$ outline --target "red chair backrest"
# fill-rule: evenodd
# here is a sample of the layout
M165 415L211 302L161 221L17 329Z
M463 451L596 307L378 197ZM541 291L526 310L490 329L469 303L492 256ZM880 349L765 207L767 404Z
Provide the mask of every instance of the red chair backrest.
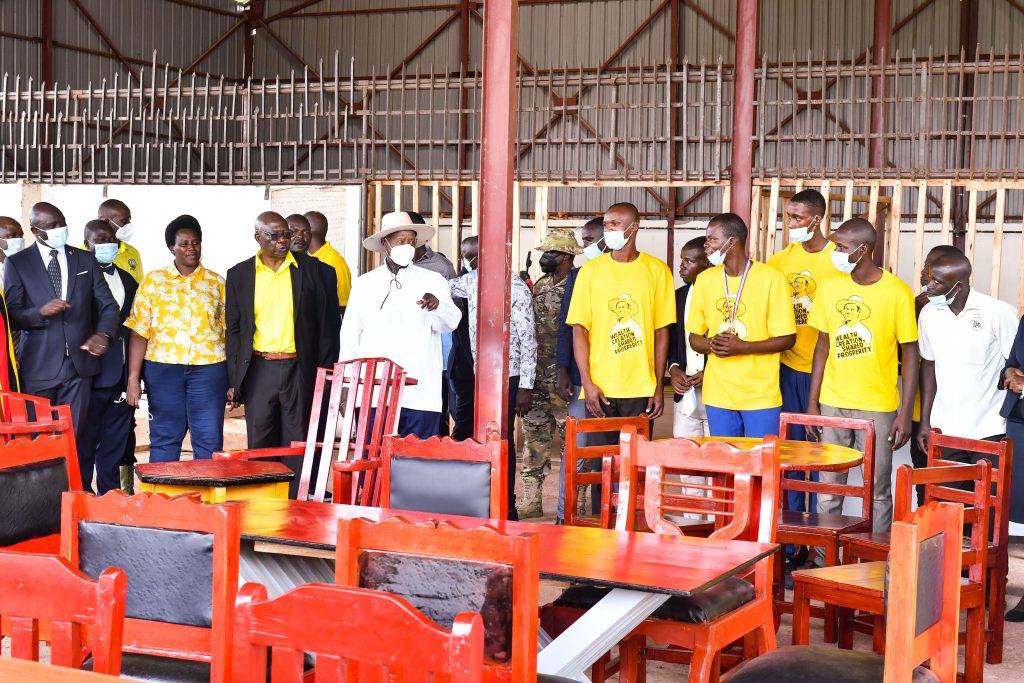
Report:
M428 680L428 676L457 683L479 683L482 679L484 631L480 614L458 613L450 631L436 625L403 598L377 591L335 585L313 584L302 585L270 601L263 585L250 583L243 586L236 605L233 677L237 682L301 681L304 668L304 653L316 654L316 681L340 683L354 679L345 674L358 671L358 680L399 681ZM267 677L268 661L272 662L271 677Z
M473 516L504 520L507 515L507 477L505 459L508 443L501 439L500 432L494 422L487 425L487 440L481 443L471 439L463 441L434 437L424 440L411 436L402 438L391 435L383 437L382 460L382 487L380 507L405 509L449 515ZM415 481L411 479L428 472L433 466L439 471L428 481ZM472 510L474 503L484 497L490 501L486 509ZM486 463L490 468L485 477L478 477L476 469L485 467L474 463ZM466 488L483 484L485 478L488 485L486 491ZM417 497L422 498L418 505L410 505L409 501ZM403 495L393 502L392 495L396 491ZM428 463L412 461L434 461ZM399 481L404 476L407 481Z
M402 391L406 382L406 375L400 366L387 358L361 358L337 363L330 369L318 368L297 499L323 502L331 463L337 460L359 460L379 457L383 434L393 434L397 425ZM379 485L373 471L367 471L364 477L352 477L351 500L364 505L376 504L379 499ZM314 492L309 491L312 469L317 450L319 450L319 463ZM321 420L324 407L324 391L329 391L325 418ZM317 439L323 421L323 439Z
M485 674L488 679L510 680L514 683L536 683L539 572L537 552L538 540L534 535L506 535L489 526L470 529L459 528L447 522L410 523L399 517L379 522L360 519L339 520L335 577L337 584L381 590L404 598L445 629L457 612L476 611L482 614L485 633Z
M121 653L126 597L126 576L120 569L108 568L95 580L73 568L59 556L0 551L0 610L10 641L10 654L15 658L39 661L40 622L49 626L50 664L80 669L84 654L83 646L87 647L93 658L93 671L119 676L121 665Z
M891 529L891 557L886 612L884 681L896 683L910 682L914 668L929 659L932 673L943 683L956 681L962 532L964 508L960 505L933 501L919 508L909 517L893 522ZM919 581L922 576L936 577L936 591L919 591Z
M196 494L172 498L159 494L140 494L129 497L117 489L101 497L79 492L63 494L61 554L70 564L89 574L98 573L97 566L120 566L128 575L124 652L211 662L211 683L230 681L230 640L238 578L240 531L238 503L202 504Z
M577 506L578 486L602 483L602 479L616 481L619 475L619 450L618 435L625 427L631 427L639 434L650 438L650 419L645 416L625 418L596 418L578 419L571 416L566 419L565 440L565 457L562 466L565 472L565 497L564 524L571 526L578 524ZM603 528L614 527L612 516L616 496L611 486L604 485L602 489L601 513L599 525ZM608 434L616 436L608 444L579 447L578 436L584 434ZM577 472L576 463L581 460L600 460L602 466L591 472ZM610 478L604 470L606 462L610 463Z
M779 494L779 463L778 440L772 436L766 437L763 443L744 451L722 442L697 443L684 438L651 442L628 426L622 433L620 441L621 461L619 484L619 501L627 501L639 486L639 472L644 471L644 511L647 525L655 532L682 535L680 528L667 519L665 515L700 514L713 518L716 526L710 538L770 542L774 540ZM635 505L619 505L616 528L627 530L635 529ZM686 475L710 478L710 484L702 484L667 480L666 475ZM693 494L692 490L700 491L705 495Z

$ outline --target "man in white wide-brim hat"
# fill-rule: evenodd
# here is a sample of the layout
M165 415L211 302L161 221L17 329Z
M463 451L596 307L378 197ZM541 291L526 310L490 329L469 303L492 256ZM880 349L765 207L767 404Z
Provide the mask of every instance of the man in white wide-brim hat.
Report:
M384 264L357 278L352 287L341 331L341 360L365 357L386 357L400 365L417 384L405 387L402 395L401 414L397 431L402 436L413 434L421 438L438 435L440 426L442 399L442 368L441 335L455 329L461 318L461 312L452 301L446 280L441 275L412 264L416 248L425 243L434 235L436 229L404 211L383 215L381 230L362 241L365 249L384 254Z

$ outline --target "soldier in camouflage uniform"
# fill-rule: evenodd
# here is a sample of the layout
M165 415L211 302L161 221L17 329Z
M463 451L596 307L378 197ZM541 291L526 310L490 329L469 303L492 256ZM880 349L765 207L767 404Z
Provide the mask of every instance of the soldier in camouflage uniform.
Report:
M539 262L543 275L534 286L533 301L537 346L537 369L531 410L521 419L524 436L522 476L524 487L518 512L520 519L543 516L542 499L543 482L551 467L551 450L556 426L564 446L565 423L567 412L567 400L557 392L556 350L561 302L565 291L566 278L573 265L574 257L582 252L573 231L566 228L549 229L546 239L536 250L543 252Z

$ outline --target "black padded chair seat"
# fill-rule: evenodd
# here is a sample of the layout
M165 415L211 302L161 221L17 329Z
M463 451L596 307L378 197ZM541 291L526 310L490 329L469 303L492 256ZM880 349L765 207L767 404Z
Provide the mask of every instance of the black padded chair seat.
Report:
M838 535L855 528L865 523L864 517L838 514L812 513L787 510L782 510L778 525L779 532L789 530L813 533L818 533L822 535Z
M211 674L210 663L156 656L127 653L122 653L121 678L156 683L209 683ZM92 671L92 659L88 658L81 668Z
M776 683L781 680L790 683L875 683L883 680L884 660L882 656L872 652L844 650L826 646L786 646L764 654L739 666L730 678L730 683ZM938 683L938 677L926 667L916 667L911 678L914 683Z
M695 624L709 622L753 600L755 596L753 585L741 579L730 578L706 590L689 597L672 596L651 615L654 619L662 619ZM585 586L572 586L563 592L554 602L556 606L583 609L590 609L612 589L603 587Z

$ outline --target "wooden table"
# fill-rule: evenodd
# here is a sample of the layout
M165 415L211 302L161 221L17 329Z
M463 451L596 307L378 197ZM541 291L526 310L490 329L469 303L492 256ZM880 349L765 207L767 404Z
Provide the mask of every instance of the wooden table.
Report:
M263 497L288 498L289 483L294 477L293 471L283 463L257 460L226 460L205 459L195 460L137 464L136 469L141 482L140 492L154 492L172 495L199 492L204 503L213 503Z
M779 440L780 466L782 470L805 471L844 471L861 464L863 460L863 454L854 449L833 444L799 441ZM701 437L689 439L697 443L724 442L740 449L748 449L763 442L759 439L742 437Z
M698 593L738 573L742 573L777 550L778 545L618 531L613 530L462 517L364 507L275 499L253 499L241 502L241 537L254 545L244 544L240 566L243 579L263 582L273 594L303 582L334 582L333 566L338 520L359 517L378 521L397 515L414 522L441 518L468 529L487 524L509 534L537 534L539 542L538 561L541 577L612 587L612 591L566 631L545 646L538 656L538 672L586 680L585 671L672 595L686 596Z

